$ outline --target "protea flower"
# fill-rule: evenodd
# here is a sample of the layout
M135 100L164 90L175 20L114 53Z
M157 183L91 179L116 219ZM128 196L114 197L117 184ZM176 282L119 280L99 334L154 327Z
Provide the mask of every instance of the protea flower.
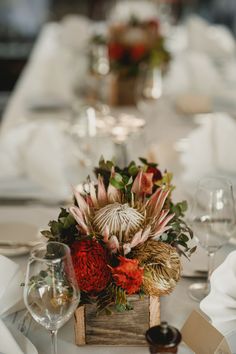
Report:
M126 255L136 246L143 243L149 239L158 240L162 234L170 228L168 224L175 214L170 214L169 209L164 209L165 201L169 194L169 190L158 188L154 194L148 199L145 194L151 194L152 180L153 174L140 171L133 182L131 201L127 201L123 193L110 184L105 188L102 177L98 177L98 185L95 187L93 183L89 182L89 192L84 195L75 190L75 196L78 206L74 206L69 209L71 213L77 222L79 230L86 235L94 235L104 241L113 253L120 253Z

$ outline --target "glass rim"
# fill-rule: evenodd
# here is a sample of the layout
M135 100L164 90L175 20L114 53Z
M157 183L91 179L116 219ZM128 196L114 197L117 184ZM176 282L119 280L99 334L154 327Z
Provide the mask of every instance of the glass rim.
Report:
M200 179L197 184L197 188L196 189L200 188L203 189L209 189L213 191L219 189L223 188L223 186L217 186L214 188L212 184L210 185L211 189L210 187L205 185L207 182L216 181L223 183L231 189L233 189L233 185L231 181L228 177L222 176L208 176Z
M64 243L56 241L51 241L47 242L41 242L39 243L31 249L30 253L30 257L31 259L40 261L45 263L50 261L52 263L57 263L57 262L66 258L69 253L70 256L71 252L69 246ZM44 258L34 255L34 252L43 248L47 248L45 247L49 244L57 244L63 246L65 250L65 254L63 256L54 258L55 259Z

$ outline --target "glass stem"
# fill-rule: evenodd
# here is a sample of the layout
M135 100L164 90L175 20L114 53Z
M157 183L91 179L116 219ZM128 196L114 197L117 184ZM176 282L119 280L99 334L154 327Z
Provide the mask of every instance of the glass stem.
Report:
M210 287L210 278L214 268L214 260L215 252L208 252L208 267L207 282L207 287Z
M127 166L127 149L126 142L114 142L115 152L115 156L116 164L120 166L120 167L124 167Z
M51 353L53 354L57 354L57 330L52 330L50 331L51 335Z

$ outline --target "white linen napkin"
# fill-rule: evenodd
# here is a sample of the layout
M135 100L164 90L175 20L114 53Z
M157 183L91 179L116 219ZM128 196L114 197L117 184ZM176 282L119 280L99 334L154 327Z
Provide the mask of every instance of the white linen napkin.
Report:
M209 57L206 53L195 51L197 50L186 50L188 51L178 54L172 63L169 71L165 79L164 84L164 93L174 95L190 93L198 95L206 95L211 96L219 92L222 88L222 80L219 73L217 69L213 64Z
M35 121L20 125L2 136L0 140L0 166L1 164L0 178L5 180L11 177L26 175L37 185L41 186L44 190L49 192L55 197L64 199L70 195L70 187L66 177L66 170L65 155L68 147L59 126L61 122L43 121L41 120Z
M225 260L213 273L210 280L211 286L211 290L208 296L201 301L200 305L201 310L207 314L211 320L213 325L223 334L225 335L230 332L236 328L236 251L234 251L229 254ZM235 347L234 350L235 353Z
M72 50L81 51L85 50L88 46L92 33L92 23L87 17L79 15L66 15L61 22L61 26L60 37L62 42L66 47L70 47Z
M5 257L0 255L0 281L1 285L0 292L0 317L3 318L7 315L23 308L22 291L20 285L23 279L23 276L17 264L13 262L9 259ZM10 331L5 324L1 318L0 320L0 352L4 354L24 354L12 335Z
M212 25L207 22L203 19L196 15L190 17L187 22L188 40L188 46L190 50L206 53L210 57L217 62L234 57L236 48L234 38L232 34L225 26L219 25Z

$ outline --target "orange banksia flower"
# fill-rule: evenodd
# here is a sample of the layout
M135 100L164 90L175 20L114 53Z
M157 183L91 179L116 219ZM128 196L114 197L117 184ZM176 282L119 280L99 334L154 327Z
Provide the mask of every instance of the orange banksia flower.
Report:
M143 268L140 267L139 264L138 260L134 259L130 259L120 256L119 258L120 262L119 266L116 267L112 269L112 275L114 280L116 284L117 285L121 287L130 295L138 292L140 289L143 279Z

